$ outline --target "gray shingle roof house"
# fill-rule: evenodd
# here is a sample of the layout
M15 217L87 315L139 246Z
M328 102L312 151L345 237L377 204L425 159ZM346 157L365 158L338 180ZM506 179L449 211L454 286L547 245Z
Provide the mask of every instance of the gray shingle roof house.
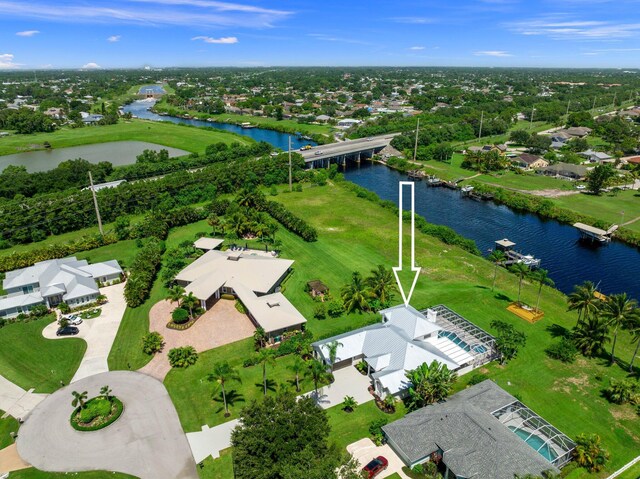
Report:
M577 180L585 177L587 173L587 168L584 166L561 162L539 169L537 172L549 176L555 176Z
M435 360L453 370L465 372L491 360L495 354L493 337L444 306L440 305L422 312L403 304L380 311L382 317L380 323L369 326L313 343L314 352L317 358L331 365L328 346L332 341L339 341L333 368L349 367L363 359L369 366L369 372L377 394L381 396L404 394L409 386L405 371L414 369L424 363L430 363Z
M441 462L441 467L459 478L476 479L513 479L514 475L532 474L537 475L550 470L555 472L570 460L574 442L489 379L452 396L444 402L431 405L413 412L401 419L382 427L387 442L406 464L411 467L429 460Z
M99 294L98 283L108 283L120 278L123 272L117 261L113 260L100 263L90 264L85 260L77 260L75 256L66 258L50 260L39 262L30 267L7 272L3 281L3 288L7 295L0 298L0 317L13 317L23 312L27 312L34 306L40 304L52 307L64 301L71 306L76 306L94 301Z

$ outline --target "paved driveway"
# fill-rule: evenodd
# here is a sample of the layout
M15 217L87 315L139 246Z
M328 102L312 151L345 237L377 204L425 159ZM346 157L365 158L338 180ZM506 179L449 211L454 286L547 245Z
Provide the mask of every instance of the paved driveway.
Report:
M200 462L210 455L215 459L219 457L221 451L231 447L231 433L239 423L239 420L235 419L211 428L206 425L202 426L202 431L189 433L186 434L196 463Z
M199 353L223 345L244 339L252 336L255 330L254 325L247 316L238 312L235 308L235 301L221 299L209 310L204 313L189 329L182 331L167 329L166 324L171 320L171 313L178 305L165 299L157 303L150 309L150 331L157 331L164 337L165 345L162 352L155 355L153 359L138 371L163 381L166 375L171 369L168 359L168 353L171 348L190 345L194 347Z
M86 320L78 327L80 331L77 335L71 337L84 339L88 345L80 365L71 381L72 383L90 376L108 371L107 359L116 336L126 307L124 296L124 282L116 285L103 288L99 291L107 297L108 302L102 306L102 314L96 318ZM62 340L69 337L56 337L57 323L53 322L43 330L43 337L50 339Z
M360 404L373 400L373 396L367 391L371 381L369 377L358 372L353 366L337 370L333 374L335 379L333 383L319 389L318 394L317 402L324 410L342 403L345 396L352 396ZM305 395L315 398L315 390Z
M379 456L385 457L389 463L387 469L379 474L375 479L383 479L396 473L403 479L409 479L407 475L402 472L403 462L391 448L388 444L381 446L376 446L371 439L367 438L358 441L347 446L347 450L359 463L362 468L371 460Z
M45 471L70 472L93 470L107 470L126 473L145 479L198 479L194 461L185 435L181 427L177 414L168 394L162 383L146 375L127 371L113 371L89 377L56 391L34 409L21 428L17 441L18 452L23 459L37 468ZM89 391L89 397L96 396L104 384L110 385L114 395L121 399L125 406L122 416L113 424L102 430L90 432L75 431L70 424L72 390Z
M0 376L0 410L16 418L24 418L34 408L48 396L46 394L33 393L33 389L27 391L18 386L2 376Z

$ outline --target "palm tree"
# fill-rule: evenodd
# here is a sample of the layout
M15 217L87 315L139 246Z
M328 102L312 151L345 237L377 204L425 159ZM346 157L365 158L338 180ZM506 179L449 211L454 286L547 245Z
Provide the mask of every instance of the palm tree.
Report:
M530 274L529 267L522 263L516 263L510 267L510 270L519 277L519 285L517 301L518 305L520 305L521 291L522 283L525 277Z
M553 287L555 283L548 275L548 271L544 269L539 269L532 274L533 279L539 283L539 288L536 303L535 310L539 312L539 304L541 295L542 287L546 285Z
M406 372L406 376L412 384L409 389L410 403L411 409L416 409L436 402L446 398L450 393L454 383L457 379L457 373L448 369L446 365L440 363L435 360L430 364L424 363L413 370Z
M112 391L107 384L100 389L100 393L104 396L106 400L111 402L112 397L111 395Z
M183 298L185 291L183 287L179 285L175 285L170 288L169 289L169 293L167 297L167 298L171 303L178 302Z
M337 355L337 351L340 346L343 346L343 344L336 340L330 342L325 345L327 349L329 356L329 360L331 364L331 369L333 372L334 363L336 359Z
M371 270L371 276L366 279L365 283L370 289L373 296L379 300L381 304L386 304L393 299L393 293L396 289L396 282L393 274L391 270L386 268L382 265L378 265L376 269Z
M85 406L85 401L87 400L88 396L88 392L86 391L79 393L76 391L72 391L72 395L74 398L72 402L72 406L74 407L78 407L82 410Z
M275 365L276 360L275 359L275 354L273 350L269 349L261 349L258 354L258 364L262 364L264 394L266 397L267 391L267 376L266 372L267 368L267 365Z
M224 362L214 363L212 371L206 378L210 381L215 382L220 385L222 394L225 411L225 418L230 415L226 398L226 393L225 386L227 382L236 381L241 383L241 379L236 369L230 366L228 362Z
M307 366L304 360L298 356L296 356L293 363L288 368L295 374L296 392L300 392L299 380L301 372L302 374L306 370Z
M341 294L346 312L348 313L354 310L366 310L368 307L367 297L368 295L362 276L359 272L352 272L352 279L350 284L344 286L341 291Z
M581 434L576 437L576 447L573 452L573 456L579 466L583 467L592 472L597 472L601 470L606 462L609 458L609 454L606 450L602 448L600 437L596 434L587 435Z
M498 249L493 251L489 254L488 259L494 263L494 274L492 286L491 290L494 291L497 276L497 272L498 268L506 259L506 257L503 251Z
M207 222L212 229L212 234L216 235L216 233L219 229L221 225L221 219L217 214L213 213L207 218Z
M602 352L604 344L610 340L609 336L609 326L605 320L599 317L594 315L582 319L574 328L572 334L572 339L577 348L581 351L584 356L588 357L592 357Z
M606 320L609 326L613 328L613 340L611 354L610 365L613 365L615 359L614 355L618 332L619 328L624 327L638 317L637 300L628 298L626 293L611 295L604 304L602 315Z
M190 317L192 320L193 318L193 308L199 305L200 301L197 297L196 298L192 292L187 293L189 294L183 296L181 301L181 305L187 307L189 311Z
M640 348L640 316L631 321L628 327L632 336L632 345L635 341L636 347L633 354L630 364L629 368L629 372L633 372L633 365L637 355Z
M595 294L597 290L595 284L590 281L586 281L581 285L575 286L573 292L569 295L568 300L569 306L568 310L571 311L575 310L578 311L578 323L583 318L589 317L595 315L599 310L601 303Z
M254 346L256 350L256 351L265 346L268 337L263 327L258 327L254 332L253 336L254 342Z
M358 402L351 396L345 396L342 405L342 409L347 412L353 412L356 408L358 406Z
M316 398L318 398L318 385L320 381L324 379L327 375L326 367L323 363L314 359L309 362L309 374L314 383L314 387Z

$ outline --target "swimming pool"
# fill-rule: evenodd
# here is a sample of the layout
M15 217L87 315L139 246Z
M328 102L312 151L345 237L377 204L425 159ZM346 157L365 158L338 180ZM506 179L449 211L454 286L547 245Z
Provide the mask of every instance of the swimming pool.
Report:
M449 331L440 331L437 337L445 337L449 339L457 345L463 349L468 352L472 351L476 353L484 353L488 351L485 346L478 344L472 347L467 343L458 337L456 333Z
M538 436L530 433L525 430L518 428L514 426L508 426L510 430L517 434L520 438L526 441L527 443L547 460L550 462L552 462L558 457L556 452L546 444L545 445L545 440Z

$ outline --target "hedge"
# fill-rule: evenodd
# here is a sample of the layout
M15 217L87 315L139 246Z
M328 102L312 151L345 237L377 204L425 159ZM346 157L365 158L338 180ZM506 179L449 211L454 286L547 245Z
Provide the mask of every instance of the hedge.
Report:
M273 201L266 201L263 206L264 210L271 216L283 225L286 229L299 236L305 241L309 242L313 242L317 240L317 231L305 221L291 213L283 204Z
M162 256L165 247L164 243L154 238L149 238L144 243L141 249L135 257L131 266L129 278L125 285L124 296L129 307L136 307L141 305L148 297L152 286L158 271L161 265Z

